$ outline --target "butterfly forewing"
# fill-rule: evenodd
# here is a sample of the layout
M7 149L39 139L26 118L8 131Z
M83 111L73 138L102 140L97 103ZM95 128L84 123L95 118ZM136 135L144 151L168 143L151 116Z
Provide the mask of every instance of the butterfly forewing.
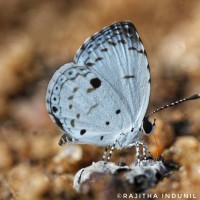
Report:
M87 66L90 70L95 72L105 80L117 93L120 97L128 112L131 117L132 122L133 126L141 126L141 124L143 119L148 105L150 92L150 71L148 62L145 50L137 32L134 26L131 22L117 22L103 29L99 32L95 34L83 44L83 45L78 51L74 59L74 63L81 63Z

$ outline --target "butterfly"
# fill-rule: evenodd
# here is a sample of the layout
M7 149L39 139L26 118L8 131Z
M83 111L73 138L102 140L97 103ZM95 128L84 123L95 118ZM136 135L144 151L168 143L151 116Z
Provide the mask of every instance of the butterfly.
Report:
M47 110L51 118L64 133L59 142L60 145L67 143L89 144L107 147L102 159L106 159L107 152L107 148L112 147L106 161L109 161L113 150L127 148L136 146L136 154L139 161L139 145L143 145L143 156L146 158L147 145L141 139L142 133L149 134L154 130L155 122L150 122L149 117L156 112L170 106L178 104L188 100L199 98L199 94L194 95L153 111L150 115L145 117L145 114L149 103L151 79L150 72L150 68L145 50L143 44L135 27L130 21L124 21L120 22L116 22L104 28L86 40L76 54L72 62L66 64L56 71L49 83L46 96L46 104Z

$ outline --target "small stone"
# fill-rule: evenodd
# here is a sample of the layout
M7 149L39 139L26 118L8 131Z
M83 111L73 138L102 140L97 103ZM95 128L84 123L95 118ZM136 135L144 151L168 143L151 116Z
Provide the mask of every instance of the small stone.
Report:
M9 184L13 192L13 194L16 199L18 198L22 200L27 200L27 199L31 200L40 199L45 192L47 191L50 186L50 182L48 177L44 174L43 169L37 167L33 167L27 164L20 164L14 168L9 172L8 177Z
M106 176L110 176L111 179L114 179L116 176L121 182L125 182L128 183L127 189L128 188L134 188L134 192L139 192L144 191L150 187L154 186L166 173L168 173L167 169L165 167L163 162L161 161L147 160L143 160L138 164L135 162L133 163L129 166L120 166L115 164L111 162L100 161L95 163L92 163L92 165L82 169L77 172L74 178L74 189L79 192L88 192L88 189L87 184L94 182L98 179L102 179ZM139 185L137 181L140 176L143 176L143 179L140 179L141 183Z

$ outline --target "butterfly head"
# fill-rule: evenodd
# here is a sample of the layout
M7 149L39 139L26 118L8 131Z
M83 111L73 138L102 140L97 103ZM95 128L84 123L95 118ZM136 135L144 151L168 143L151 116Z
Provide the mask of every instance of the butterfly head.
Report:
M154 118L154 122L152 123L149 119L148 117L144 117L142 127L143 131L145 135L149 135L154 132L155 126L156 118Z
M154 122L149 121L149 117L155 113L156 113L164 109L177 105L186 101L191 100L200 99L200 94L195 94L193 95L188 97L166 105L159 108L150 113L148 116L144 117L142 127L143 131L146 135L150 135L154 130L155 126L155 122L156 120L154 117Z

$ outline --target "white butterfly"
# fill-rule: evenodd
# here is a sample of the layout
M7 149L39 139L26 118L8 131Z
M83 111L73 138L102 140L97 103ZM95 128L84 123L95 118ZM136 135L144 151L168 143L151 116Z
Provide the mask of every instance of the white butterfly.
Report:
M46 98L46 103L48 112L52 120L63 130L64 134L61 138L59 144L63 144L67 142L98 145L99 146L112 147L108 161L114 148L120 149L135 146L143 145L144 149L144 155L147 147L140 140L143 131L149 134L156 123L152 124L145 115L149 101L150 91L150 70L145 50L143 45L134 25L129 21L114 23L95 34L87 40L77 52L72 62L64 65L55 72L48 86ZM139 148L137 148L137 157L139 154Z

